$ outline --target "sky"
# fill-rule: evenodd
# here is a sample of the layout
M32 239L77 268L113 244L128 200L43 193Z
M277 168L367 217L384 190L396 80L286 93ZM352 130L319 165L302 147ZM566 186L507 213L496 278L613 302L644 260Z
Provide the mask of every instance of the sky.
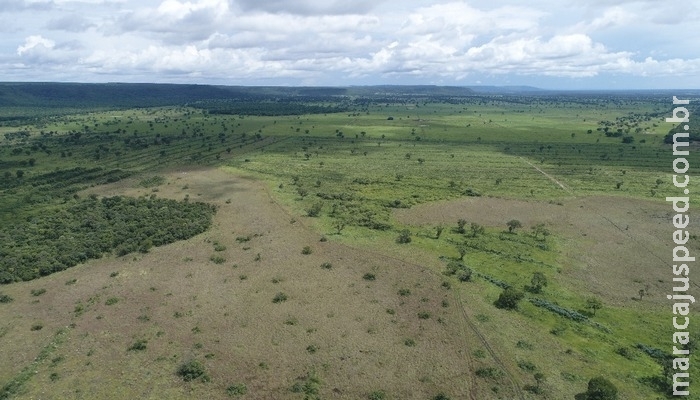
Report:
M0 81L127 82L184 83L238 85L340 86L386 84L531 86L552 89L700 89L700 0L401 0L57 0L0 0Z

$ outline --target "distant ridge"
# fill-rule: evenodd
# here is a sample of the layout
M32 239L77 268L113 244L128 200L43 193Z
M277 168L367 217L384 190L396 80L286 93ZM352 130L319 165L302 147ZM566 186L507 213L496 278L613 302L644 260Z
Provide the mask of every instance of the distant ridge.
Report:
M546 90L540 88L529 86L469 86L467 87L477 93L501 93L505 94L524 93L541 92L545 92Z

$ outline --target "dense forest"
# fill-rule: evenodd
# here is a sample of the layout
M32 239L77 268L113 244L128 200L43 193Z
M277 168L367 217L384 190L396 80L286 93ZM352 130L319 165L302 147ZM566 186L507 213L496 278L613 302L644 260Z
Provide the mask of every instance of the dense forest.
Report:
M0 227L0 242L4 243L0 251L0 283L29 280L68 268L91 259L101 258L105 253L114 252L118 257L134 252L148 252L152 246L159 246L186 239L203 232L210 226L215 208L205 203L194 203L154 198L105 197L98 200L97 195L84 199L77 198L68 204L40 213L24 222L4 224Z

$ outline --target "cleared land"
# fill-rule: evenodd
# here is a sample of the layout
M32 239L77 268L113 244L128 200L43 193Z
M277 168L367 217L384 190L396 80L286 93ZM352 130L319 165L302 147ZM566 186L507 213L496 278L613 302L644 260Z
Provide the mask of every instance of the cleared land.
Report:
M0 293L13 301L0 304L0 384L12 398L65 398L434 399L441 394L452 399L570 399L585 391L590 378L603 375L618 387L622 400L663 398L663 370L656 356L671 352L670 304L665 297L671 290L671 207L663 198L680 194L671 182L671 146L664 142L670 96L655 94L554 94L530 96L434 95L388 92L377 99L357 89L303 95L303 90L261 89L254 99L218 99L232 92L190 91L187 107L152 99L157 108L130 108L138 95L117 109L101 103L88 111L60 107L51 113L23 108L16 116L6 108L0 128L0 219L22 231L33 231L38 219L89 198L98 201L111 196L175 199L185 203L200 201L218 206L210 230L189 239L154 248L143 240L122 257L116 247L105 256L37 279L0 286ZM507 286L524 292L517 310L498 309L494 304ZM3 279L15 280L14 268L36 268L29 253L0 269ZM700 165L700 151L693 140L689 165ZM700 243L691 228L689 250L700 255ZM692 293L698 297L696 271L691 268ZM694 197L700 186L692 177L688 188ZM691 327L693 352L699 331ZM700 223L691 205L691 226ZM547 283L535 290L535 276ZM506 222L519 220L510 233ZM690 374L700 374L693 362ZM71 243L65 234L58 243Z

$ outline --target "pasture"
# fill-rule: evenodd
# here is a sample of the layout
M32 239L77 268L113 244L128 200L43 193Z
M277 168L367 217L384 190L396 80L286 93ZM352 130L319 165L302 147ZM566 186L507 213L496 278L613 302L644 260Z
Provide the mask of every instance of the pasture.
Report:
M134 397L143 398L362 399L570 399L585 391L588 380L602 374L618 388L621 399L664 399L663 367L652 355L671 351L670 307L665 295L671 292L671 207L663 198L680 194L672 182L672 149L663 139L672 126L663 121L669 114L670 96L634 93L580 94L442 96L344 97L307 100L305 111L333 106L343 112L289 115L224 114L190 105L88 110L7 122L0 126L0 216L5 226L26 229L46 216L89 198L173 199L189 206L202 202L216 207L207 231L169 244L119 253L117 248L41 278L1 285L0 292L13 300L0 305L0 398L95 398ZM525 296L514 310L494 307L505 287L517 288ZM33 266L16 259L11 267L4 252L6 277ZM700 161L694 142L688 160L693 169ZM689 241L690 252L700 252L696 234ZM691 177L690 196L700 189ZM699 223L691 206L691 226ZM691 282L700 279L691 268ZM691 376L700 373L692 363Z

